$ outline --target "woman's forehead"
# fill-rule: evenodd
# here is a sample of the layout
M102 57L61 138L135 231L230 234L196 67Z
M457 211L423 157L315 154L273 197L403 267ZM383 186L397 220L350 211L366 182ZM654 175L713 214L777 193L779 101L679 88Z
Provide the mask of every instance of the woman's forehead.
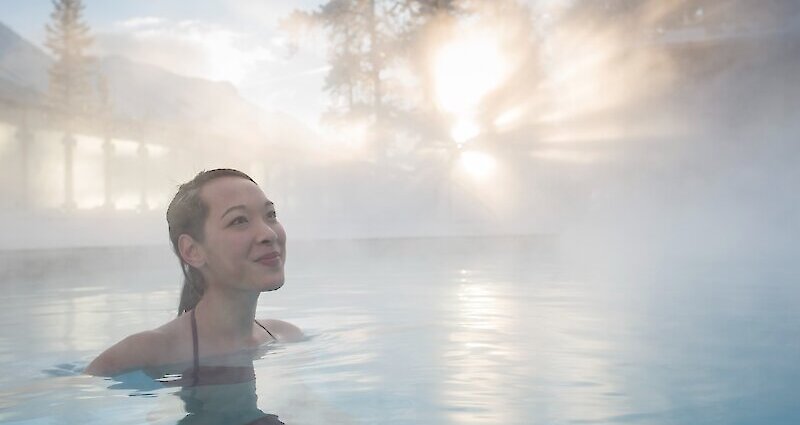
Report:
M221 177L208 182L202 188L200 193L201 197L207 204L211 211L226 209L234 205L264 205L268 200L260 187L251 181L243 178L233 177Z

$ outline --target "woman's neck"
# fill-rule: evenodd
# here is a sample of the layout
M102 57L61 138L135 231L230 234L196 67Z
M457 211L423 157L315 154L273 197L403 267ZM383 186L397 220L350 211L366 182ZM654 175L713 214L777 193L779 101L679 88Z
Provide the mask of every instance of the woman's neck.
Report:
M214 285L210 285L195 308L196 319L198 323L199 333L223 345L249 345L253 340L253 328L259 292L250 292L225 288L220 289Z

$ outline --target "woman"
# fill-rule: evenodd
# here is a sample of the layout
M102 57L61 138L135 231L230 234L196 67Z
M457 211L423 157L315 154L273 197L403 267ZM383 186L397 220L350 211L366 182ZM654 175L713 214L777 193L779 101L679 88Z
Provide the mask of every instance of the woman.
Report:
M230 354L256 348L270 341L294 341L302 339L303 333L292 324L278 320L254 320L259 293L279 289L284 284L284 264L286 257L286 233L276 217L274 205L251 178L240 171L229 169L217 169L199 173L195 178L181 186L167 209L167 218L170 239L184 274L184 284L177 318L155 329L131 335L106 350L89 365L85 372L93 375L110 376L134 369L169 370L170 365L191 365L191 369L184 370L181 385L198 385L206 383L218 383L220 367L230 368L224 359ZM205 374L200 364L201 359L205 360Z

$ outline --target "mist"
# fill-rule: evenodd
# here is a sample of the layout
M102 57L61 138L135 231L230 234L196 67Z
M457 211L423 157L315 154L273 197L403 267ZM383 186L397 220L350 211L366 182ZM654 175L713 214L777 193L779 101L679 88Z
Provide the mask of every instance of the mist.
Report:
M0 0L0 282L6 290L0 321L2 418L15 423L75 422L242 423L521 424L538 423L798 423L800 290L796 243L800 234L800 3L795 0L206 0L202 1ZM210 221L175 257L164 215L179 186L207 169L234 168L251 175L275 207L276 217L247 182L222 183L200 198L228 211L247 205L222 228ZM131 368L109 379L84 375L109 346L113 355L131 354Z
M123 28L144 28L152 39L128 37L99 25L86 52L88 74L85 103L68 110L53 104L51 71L57 59L52 52L4 27L0 53L0 149L3 234L0 247L5 250L83 246L162 245L167 242L164 211L177 186L205 168L234 167L251 174L277 206L291 239L397 238L493 235L550 235L575 262L619 267L677 257L702 260L789 261L799 232L797 180L800 91L800 9L788 1L758 2L514 2L489 2L402 2L402 13L389 2L376 2L370 13L376 23L371 33L362 22L349 22L323 4L272 17L272 52L247 47L259 60L225 53L244 69L222 71L217 62L204 80L202 63L227 56L202 58L253 39L254 34L214 32L225 37L202 40L198 22L174 25L160 55L158 39L164 21L140 19ZM266 73L257 77L280 85L272 98L247 91L248 84L219 78L252 76L261 62L288 74ZM304 103L315 105L325 104L312 119L294 114ZM173 65L183 43L192 43L190 62ZM193 75L182 75L188 63L192 64Z
M756 6L738 2L696 8L694 15L651 2L624 19L632 27L653 29L654 20L674 19L704 21L704 25L669 30L655 25L655 36L627 42L636 46L620 53L622 60L610 60L608 73L614 74L604 90L621 83L625 98L618 110L599 120L624 136L611 143L614 152L605 151L613 160L588 172L591 177L588 206L564 234L563 241L580 260L619 269L687 259L707 263L734 261L755 266L791 263L798 229L798 196L792 184L798 180L797 163L798 49L796 12L786 11L793 6L771 2ZM612 39L621 40L629 27L602 32ZM663 48L653 53L647 46L659 39Z

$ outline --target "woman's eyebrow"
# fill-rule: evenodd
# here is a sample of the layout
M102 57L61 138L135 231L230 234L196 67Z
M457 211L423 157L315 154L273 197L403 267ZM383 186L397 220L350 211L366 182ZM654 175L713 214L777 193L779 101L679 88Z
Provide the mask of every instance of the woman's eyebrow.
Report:
M246 210L246 206L244 205L237 205L229 208L220 216L220 218L224 218L228 213L234 210L240 209L242 210Z
M244 205L238 205L228 208L220 217L221 219L225 217L229 212L239 209L240 210L246 210L246 206ZM274 207L274 203L272 201L268 201L264 204L266 208Z

